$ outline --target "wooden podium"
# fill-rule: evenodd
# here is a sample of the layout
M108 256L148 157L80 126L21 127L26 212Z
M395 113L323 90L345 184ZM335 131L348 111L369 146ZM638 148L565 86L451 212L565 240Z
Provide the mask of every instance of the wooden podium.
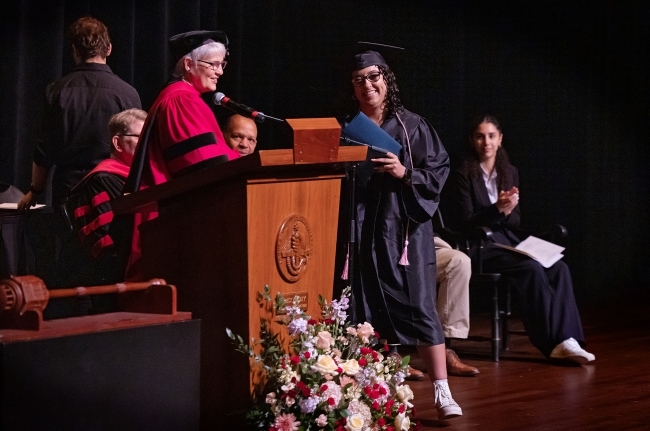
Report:
M234 350L226 333L226 327L245 338L258 337L261 312L256 296L269 284L273 297L278 291L290 298L298 294L312 316L319 317L318 294L330 299L332 294L340 189L346 163L365 161L366 147L338 147L340 129L334 119L286 120L293 131L294 149L261 151L245 157L198 171L149 189L143 190L115 201L114 212L130 213L157 201L159 217L141 226L144 277L162 277L178 288L178 306L202 321L201 346L201 429L242 429L241 414L250 397L250 378L248 358Z

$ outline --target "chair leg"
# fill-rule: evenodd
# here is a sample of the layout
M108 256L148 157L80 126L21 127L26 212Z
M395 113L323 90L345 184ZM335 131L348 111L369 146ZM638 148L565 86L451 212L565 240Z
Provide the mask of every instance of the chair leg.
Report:
M506 285L506 304L504 316L502 323L502 347L504 350L508 350L509 346L508 347L509 341L509 319L511 315L511 289L510 285Z
M499 313L498 288L498 285L499 284L495 283L493 293L493 311L492 334L492 348L493 360L497 362L499 361L500 349L500 326L499 322L500 318Z

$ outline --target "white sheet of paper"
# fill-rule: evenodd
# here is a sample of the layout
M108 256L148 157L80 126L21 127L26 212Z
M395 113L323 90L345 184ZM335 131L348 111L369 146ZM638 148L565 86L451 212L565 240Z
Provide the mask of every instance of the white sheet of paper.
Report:
M565 249L565 248L533 236L530 236L518 244L515 248L525 252L541 263L546 268L548 268L563 257L562 253Z
M0 209L6 209L13 210L17 210L17 203L1 203L0 205ZM30 208L32 209L36 209L46 206L43 204L37 204L34 206Z
M533 236L530 236L516 246L514 247L496 243L493 245L525 255L537 261L546 268L550 267L564 256L561 252L565 250L565 248L552 243Z

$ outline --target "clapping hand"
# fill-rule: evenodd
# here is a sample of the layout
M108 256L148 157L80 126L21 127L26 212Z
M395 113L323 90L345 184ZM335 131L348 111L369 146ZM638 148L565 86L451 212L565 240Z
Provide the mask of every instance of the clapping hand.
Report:
M518 204L519 196L519 191L517 187L513 186L510 190L506 191L501 191L497 200L496 205L497 209L502 213L507 216L511 213Z

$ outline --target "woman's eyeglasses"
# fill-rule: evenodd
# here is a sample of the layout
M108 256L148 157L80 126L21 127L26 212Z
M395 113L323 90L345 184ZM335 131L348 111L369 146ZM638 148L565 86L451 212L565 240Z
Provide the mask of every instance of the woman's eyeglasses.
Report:
M375 71L376 72L371 72L364 76L357 76L352 79L352 84L357 87L359 87L363 86L366 80L369 82L373 83L378 81L382 74L381 72Z
M220 61L222 62L217 61L213 62L209 62L201 60L196 60L199 62L206 64L208 68L213 69L211 70L217 71L221 66L222 70L225 69L228 62L226 61Z

